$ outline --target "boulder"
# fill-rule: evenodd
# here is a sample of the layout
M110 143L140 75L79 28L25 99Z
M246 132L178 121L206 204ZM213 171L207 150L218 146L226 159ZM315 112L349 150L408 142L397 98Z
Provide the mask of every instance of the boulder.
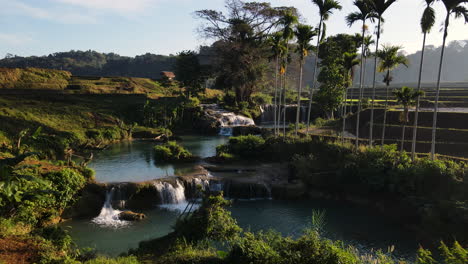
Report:
M118 217L120 220L129 221L139 221L145 218L146 217L145 215L141 213L137 213L130 211L124 211L119 214Z

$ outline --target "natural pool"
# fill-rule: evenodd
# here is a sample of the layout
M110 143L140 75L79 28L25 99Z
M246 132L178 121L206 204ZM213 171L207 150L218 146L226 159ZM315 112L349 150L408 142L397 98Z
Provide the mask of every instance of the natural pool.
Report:
M397 257L411 258L416 250L418 243L412 235L395 224L390 222L383 216L369 209L341 202L321 200L289 201L265 200L239 200L234 202L230 209L233 216L244 230L255 231L273 229L285 235L296 237L311 223L312 210L325 210L326 218L324 236L331 239L339 239L362 250L379 249L386 251L388 246L395 245L395 253ZM179 212L175 208L184 208L183 204L158 207L144 212L148 217L140 222L129 223L125 226L115 227L108 227L96 224L89 219L69 221L61 224L69 229L71 235L79 247L95 247L99 253L115 256L137 246L139 241L160 237L170 232ZM160 165L155 162L152 153L153 143L140 141L118 143L98 154L91 165L96 171L96 179L101 182L117 182L142 181L174 175L190 173L193 169L194 164L174 164ZM206 157L214 155L216 146L227 142L227 137L184 136L180 143L196 155Z
M194 172L194 167L195 163L188 163L168 164L160 163L154 160L153 151L153 147L157 144L149 141L126 141L109 146L106 150L96 153L94 160L89 166L96 171L96 180L100 182L138 182L178 175L188 174ZM213 156L216 154L216 146L227 142L228 137L220 136L182 136L180 143L189 150L193 154L202 158Z

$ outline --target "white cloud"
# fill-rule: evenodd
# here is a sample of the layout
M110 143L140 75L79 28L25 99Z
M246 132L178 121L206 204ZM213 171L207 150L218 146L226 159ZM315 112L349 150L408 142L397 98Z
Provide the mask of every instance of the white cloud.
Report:
M54 0L57 2L79 6L91 9L110 10L116 11L120 13L124 13L128 12L131 13L142 12L153 5L157 0Z
M31 38L27 36L14 34L0 33L0 42L5 43L8 45L16 46L19 45L23 45L28 43L32 41L32 38Z
M96 22L96 18L92 15L84 13L73 12L70 10L65 10L54 8L44 8L32 6L20 1L14 0L6 1L0 0L0 4L2 7L1 13L9 15L20 15L32 17L34 18L48 20L68 24L88 24Z

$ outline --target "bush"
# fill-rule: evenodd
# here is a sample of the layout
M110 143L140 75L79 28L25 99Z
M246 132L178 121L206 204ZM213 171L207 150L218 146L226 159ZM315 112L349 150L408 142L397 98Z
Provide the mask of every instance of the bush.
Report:
M91 260L85 262L85 264L138 264L140 263L136 257L132 256L127 256L129 257L120 257L115 259L103 257L99 257L95 259Z
M253 94L251 99L254 104L254 106L259 106L264 105L271 104L273 99L270 95L262 93L256 93L254 94Z
M178 143L174 141L170 141L162 145L158 145L154 147L155 159L161 161L167 162L172 161L188 161L193 159L194 158L192 154L187 150L181 146L177 144Z
M261 156L265 142L265 140L261 137L253 135L247 135L245 136L231 137L226 145L217 147L217 155L219 156L224 153L232 154L240 158L252 158L259 159Z

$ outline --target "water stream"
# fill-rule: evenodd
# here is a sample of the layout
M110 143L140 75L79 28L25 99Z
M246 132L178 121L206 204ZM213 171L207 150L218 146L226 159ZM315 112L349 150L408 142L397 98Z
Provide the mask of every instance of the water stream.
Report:
M310 223L313 210L325 210L326 214L325 236L332 239L340 239L359 248L369 250L373 248L385 249L391 245L395 245L398 256L406 258L413 255L419 243L405 230L390 222L386 218L371 210L338 202L315 200L295 201L291 202L264 199L260 200L236 200L230 209L234 218L238 220L240 226L246 230L256 231L268 229L273 229L283 234L298 237ZM185 209L187 205L186 188L182 182L175 180L170 183L164 182L155 182L154 185L160 196L161 204L150 210L142 211L148 217L138 222L119 221L116 217L122 208L112 208L112 201L121 201L119 197L111 198L117 193L115 189L110 189L107 194L106 201L99 215L93 219L79 219L66 222L61 225L67 228L79 247L95 247L99 253L115 256L137 246L139 241L146 240L163 236L170 232L179 213ZM164 167L154 162L151 152L153 144L146 142L140 142L136 141L117 144L98 154L91 165L96 171L97 180L103 182L123 182L145 180L160 178L180 172L185 173L196 164L188 164L184 166L171 164ZM204 157L215 155L215 146L226 142L226 137L184 136L181 143L195 154ZM214 183L210 185L207 180L193 179L193 186L200 185L204 188L214 188L223 189L222 185Z

